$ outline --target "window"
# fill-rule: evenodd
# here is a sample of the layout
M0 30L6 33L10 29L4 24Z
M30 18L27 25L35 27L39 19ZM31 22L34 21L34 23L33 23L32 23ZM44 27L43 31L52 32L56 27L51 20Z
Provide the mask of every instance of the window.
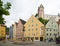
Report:
M47 34L48 36L48 33Z
M58 34L54 33L54 37L55 36Z
M52 23L53 25L53 22Z
M36 32L38 29L39 28L36 28Z
M47 39L48 41L48 38Z
M56 28L56 25L55 26Z
M34 22L34 20L31 21Z
M27 30L30 31L30 29Z
M51 32L51 29L50 30Z
M34 30L32 27L32 32Z
M38 24L35 25L38 26Z
M36 35L34 34L33 34L34 36Z
M51 37L51 32L50 35Z
M47 29L46 29L47 31L49 30Z
M30 28L30 25L29 26Z
M59 31L58 34L59 36Z
M32 23L32 28L34 26Z
M55 29L54 30L55 32Z
M53 25L52 26L53 28Z

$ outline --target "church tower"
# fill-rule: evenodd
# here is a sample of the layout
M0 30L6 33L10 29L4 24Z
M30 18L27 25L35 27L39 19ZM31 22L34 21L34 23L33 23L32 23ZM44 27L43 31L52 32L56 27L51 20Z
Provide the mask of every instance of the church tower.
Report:
M44 18L44 8L42 4L38 7L38 18L41 18L39 17Z

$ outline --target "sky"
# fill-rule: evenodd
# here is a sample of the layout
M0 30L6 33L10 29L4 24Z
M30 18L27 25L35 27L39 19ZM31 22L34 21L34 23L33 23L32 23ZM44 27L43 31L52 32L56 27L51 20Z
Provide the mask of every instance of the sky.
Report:
M18 22L19 19L22 19L26 21L33 15L34 15L39 11L37 11L39 6L40 6L41 3L44 7L44 13L47 14L58 15L56 14L60 13L60 0L3 0L4 3L9 2L11 2L12 5L10 10L8 11L10 11L10 15L8 16L3 15L4 19L5 17L6 22L6 26L9 27L16 22Z

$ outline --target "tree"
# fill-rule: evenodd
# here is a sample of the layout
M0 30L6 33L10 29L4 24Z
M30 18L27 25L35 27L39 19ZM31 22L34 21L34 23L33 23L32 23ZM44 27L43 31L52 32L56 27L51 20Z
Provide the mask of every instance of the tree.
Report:
M48 20L41 18L39 18L39 21L43 23L45 26L47 24Z
M36 13L35 17L37 17L39 15Z
M0 24L4 24L5 22L3 16L4 15L9 15L10 14L8 10L12 7L11 6L10 2L8 2L5 4L2 3L4 2L0 0Z
M40 17L41 18L37 19L45 25L47 24L48 20L44 19ZM39 15L37 14L34 16L37 17Z

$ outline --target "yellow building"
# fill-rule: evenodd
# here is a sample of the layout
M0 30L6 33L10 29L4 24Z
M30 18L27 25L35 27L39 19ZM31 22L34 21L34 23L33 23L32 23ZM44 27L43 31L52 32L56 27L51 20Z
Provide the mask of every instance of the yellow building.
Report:
M44 38L44 26L36 17L32 15L29 19L24 26L25 27L24 30L25 28L24 36L26 40L37 41L42 41Z
M0 38L1 38L5 39L6 37L6 26L4 24L0 24Z

